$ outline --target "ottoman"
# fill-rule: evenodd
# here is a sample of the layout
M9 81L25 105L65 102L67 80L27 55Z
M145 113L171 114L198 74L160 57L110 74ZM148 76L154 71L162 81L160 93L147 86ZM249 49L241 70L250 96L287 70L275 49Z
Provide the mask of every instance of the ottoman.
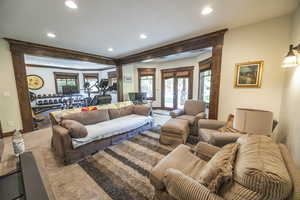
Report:
M174 145L185 144L189 133L189 122L186 120L174 118L172 118L166 122L161 128L161 132L159 141L161 144L170 145Z

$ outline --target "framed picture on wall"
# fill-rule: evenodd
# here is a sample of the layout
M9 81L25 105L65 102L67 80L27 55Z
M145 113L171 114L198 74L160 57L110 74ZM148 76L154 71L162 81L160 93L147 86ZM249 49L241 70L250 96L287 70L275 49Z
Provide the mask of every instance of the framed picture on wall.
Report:
M254 62L249 62L236 64L236 70L235 81L234 86L237 88L260 88L261 86L263 70L264 61L256 61Z
M28 88L32 90L37 90L41 89L44 85L44 81L43 78L37 75L27 75L27 78Z

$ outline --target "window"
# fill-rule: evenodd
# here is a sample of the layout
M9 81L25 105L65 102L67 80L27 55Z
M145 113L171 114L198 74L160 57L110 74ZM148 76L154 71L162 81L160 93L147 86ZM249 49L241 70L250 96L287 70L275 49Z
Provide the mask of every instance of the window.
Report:
M76 73L60 73L54 72L55 83L56 89L56 93L58 94L75 93L79 93L79 87L78 74ZM68 87L65 86L70 86Z
M143 92L147 94L147 99L151 100L155 100L155 73L156 69L154 68L138 68L139 89L139 92Z
M91 88L90 92L94 93L98 93L99 91L97 87L94 85L99 81L99 77L98 73L85 73L83 74L84 84L88 82L89 83Z

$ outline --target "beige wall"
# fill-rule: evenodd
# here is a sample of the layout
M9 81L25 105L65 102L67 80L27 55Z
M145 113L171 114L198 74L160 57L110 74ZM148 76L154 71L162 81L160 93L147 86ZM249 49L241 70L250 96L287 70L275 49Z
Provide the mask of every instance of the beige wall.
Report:
M300 112L299 108L300 102L300 65L296 68L285 69L285 79L283 92L282 99L281 111L280 122L280 128L279 135L278 139L286 142L294 158L297 163L298 167L300 167ZM300 44L300 6L297 10L292 17L291 36L291 42L286 45L286 53L288 50L288 46L290 43L296 45ZM300 60L300 56L298 55L299 60Z
M199 77L198 79L199 73L199 61L201 61L210 57L211 57L211 52L208 52L197 57L181 59L173 61L164 62L158 63L138 63L126 65L124 66L123 75L123 92L125 100L128 100L128 92L138 92L138 77L137 68L156 68L156 101L153 102L153 106L156 107L161 107L161 70L163 69L183 67L194 66L193 79L193 99L198 99L198 87ZM127 81L124 79L129 79L127 78L131 78L131 81Z
M21 116L20 118L19 104L17 94L14 74L11 56L8 43L4 40L0 38L0 118L2 126L4 132L8 132L13 130L17 128L18 129L22 129Z
M219 119L225 120L229 114L234 112L237 107L243 107L270 110L274 112L276 118L278 119L279 115L284 77L284 71L281 67L282 58L287 53L287 46L290 36L290 16L286 16L274 19L273 19L259 23L233 29L229 30L225 35L223 53L221 76L221 82L219 106ZM236 62L237 63L262 60L264 61L264 69L262 83L262 87L258 89L240 88L233 88Z

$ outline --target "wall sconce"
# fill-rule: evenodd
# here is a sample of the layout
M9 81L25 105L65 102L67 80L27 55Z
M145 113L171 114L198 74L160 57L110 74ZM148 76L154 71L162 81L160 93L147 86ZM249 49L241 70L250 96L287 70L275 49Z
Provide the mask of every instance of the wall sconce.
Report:
M295 47L292 45L290 45L288 54L287 55L284 59L283 64L282 68L283 67L286 68L293 67L297 67L299 63L298 62L297 57L294 52L294 50L299 53L300 53L300 43L299 45Z

